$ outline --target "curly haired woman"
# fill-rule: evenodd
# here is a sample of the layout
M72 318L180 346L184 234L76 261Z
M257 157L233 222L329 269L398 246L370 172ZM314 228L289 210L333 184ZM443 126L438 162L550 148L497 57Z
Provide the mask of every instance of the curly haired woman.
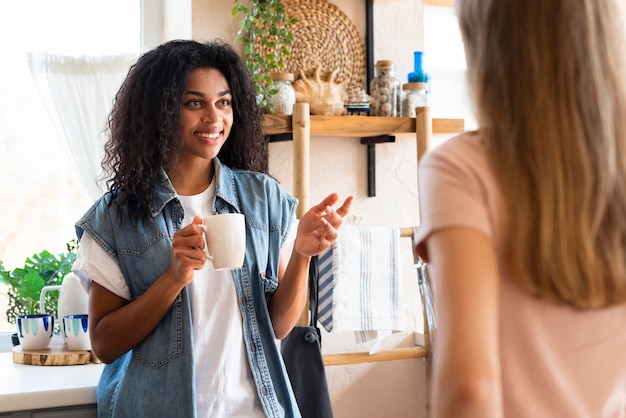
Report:
M301 217L290 257L281 249L287 241L297 201L267 174L267 152L254 87L248 71L239 55L228 45L218 41L206 43L179 40L166 43L142 55L131 68L116 97L109 119L110 136L103 165L107 169L109 189L76 224L81 248L74 270L89 282L89 321L93 352L106 363L97 391L99 416L194 417L300 417L276 341L290 333L306 303L309 259L330 246L353 199L349 197L335 210L339 197L333 193ZM243 213L246 220L246 252L243 267L232 271L216 271L207 260L201 226L202 218L221 213Z

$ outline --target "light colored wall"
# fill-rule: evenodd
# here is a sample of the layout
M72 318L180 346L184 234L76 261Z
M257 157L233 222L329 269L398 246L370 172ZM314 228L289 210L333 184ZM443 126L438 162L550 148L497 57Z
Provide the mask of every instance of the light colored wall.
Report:
M91 203L82 192L70 165L63 156L66 151L59 143L45 141L33 151L33 135L40 136L54 127L41 125L37 130L24 129L11 132L3 139L5 152L0 157L0 172L5 180L2 190L6 198L0 205L0 253L7 267L20 266L26 256L45 248L54 251L63 251L65 242L73 236L73 225ZM396 143L376 145L377 197L367 197L366 167L366 147L360 144L358 138L311 138L311 202L315 203L332 191L355 196L352 213L371 225L411 226L417 224L416 152L413 134L396 137ZM391 362L329 367L327 371L336 418L424 417L424 370L421 360L404 360ZM146 43L149 47L175 37L185 37L187 33L199 40L219 38L232 43L238 28L238 22L231 18L232 0L167 0L162 3L145 1L158 7L151 22L159 36ZM397 74L402 82L406 81L406 74L412 70L413 51L421 48L423 41L421 30L422 11L421 0L376 0L375 5L374 59L391 59L397 62ZM270 143L270 171L288 190L292 190L292 142ZM352 335L324 334L323 348L326 353L366 350L368 346L355 343ZM363 36L365 32L364 0L334 0L335 4L348 16ZM28 109L28 98L38 95L33 86L20 85L25 103L4 103L0 100L3 109ZM12 179L32 176L32 187L21 191ZM33 202L61 202L48 204L46 211L32 212ZM390 342L393 346L404 346L412 344L411 336ZM0 80L1 92L11 88L12 76ZM25 227L15 230L15 219L29 219ZM9 111L0 114L0 122L16 116ZM45 114L45 109L32 109L35 115ZM180 10L166 12L176 4L180 4ZM418 293L407 295L417 303ZM33 237L42 244L32 248ZM10 48L6 47L5 55L10 56ZM22 199L10 199L19 193ZM7 309L0 305L0 313ZM188 27L191 20L191 33Z
M367 197L367 160L366 147L360 143L358 138L314 137L311 142L311 204L316 203L335 190L343 196L355 195L352 213L371 225L410 226L417 224L417 176L415 135L405 135L396 137L396 143L376 145L376 197ZM424 367L420 359L327 367L327 374L336 418L413 417L425 417ZM377 0L374 5L374 60L391 59L397 63L396 74L402 83L407 81L406 76L413 68L413 51L422 49L422 0ZM193 0L193 38L200 40L221 38L232 43L238 28L237 22L230 18L232 2L221 0ZM293 191L292 142L270 143L270 171L288 190ZM367 350L369 345L356 343L352 333L323 334L323 352L330 353ZM365 34L365 2L361 0L337 0L332 2L347 15L364 38ZM411 335L388 343L393 347L407 346L414 343ZM419 296L416 290L408 299L418 306ZM415 274L409 262L407 275Z

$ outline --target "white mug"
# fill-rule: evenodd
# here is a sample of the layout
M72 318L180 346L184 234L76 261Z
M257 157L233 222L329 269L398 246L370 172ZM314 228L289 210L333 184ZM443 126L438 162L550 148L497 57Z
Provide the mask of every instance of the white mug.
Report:
M62 331L68 350L91 350L88 327L88 314L77 314L75 315L67 315L63 317Z
M31 314L27 315L22 315L18 316L16 321L18 336L22 349L29 350L39 350L49 348L54 326L54 316L51 314Z
M229 214L219 214L204 218L201 227L204 233L208 252L207 259L211 261L215 270L230 270L242 268L245 253L246 243L245 218L243 214L233 213Z

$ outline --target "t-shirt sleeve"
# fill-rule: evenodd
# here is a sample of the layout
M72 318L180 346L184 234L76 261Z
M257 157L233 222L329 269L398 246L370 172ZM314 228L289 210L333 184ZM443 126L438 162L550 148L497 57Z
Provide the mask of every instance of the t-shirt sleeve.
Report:
M485 178L490 175L484 147L472 134L467 133L449 140L425 155L419 165L419 188L420 224L416 232L417 252L427 262L428 256L424 241L434 232L448 228L465 228L472 229L484 234L491 239L493 235L493 225L489 212L489 198Z
M72 270L79 278L83 287L88 289L92 280L113 293L127 300L131 299L130 292L127 285L120 268L116 261L86 232L81 238L76 259Z
M297 236L297 232L299 221L297 218L293 217L291 225L282 248L286 255L289 256L292 252L295 242Z

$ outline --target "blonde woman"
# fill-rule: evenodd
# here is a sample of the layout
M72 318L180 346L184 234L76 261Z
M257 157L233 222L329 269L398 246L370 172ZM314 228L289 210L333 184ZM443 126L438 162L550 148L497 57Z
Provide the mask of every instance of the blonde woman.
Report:
M466 52L468 82L480 129L454 137L429 153L420 164L421 225L417 250L427 262L437 286L438 330L436 345L432 405L434 417L551 417L626 417L626 59L626 32L623 0L456 0L456 5Z

